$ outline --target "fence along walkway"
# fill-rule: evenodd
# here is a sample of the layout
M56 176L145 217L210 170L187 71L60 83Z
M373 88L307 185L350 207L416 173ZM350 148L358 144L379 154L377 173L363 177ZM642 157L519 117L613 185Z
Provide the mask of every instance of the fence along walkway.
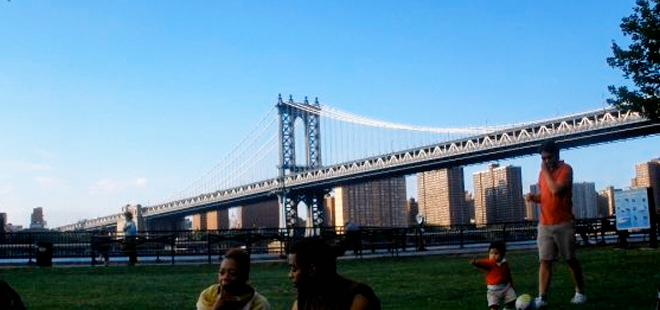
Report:
M357 258L367 254L386 253L397 257L401 251L423 251L432 247L454 246L460 248L477 244L487 244L493 240L516 241L534 241L536 237L536 222L526 221L494 224L481 227L466 225L447 227L443 226L377 227L361 227L355 231L344 232L343 227L325 227L318 232L321 237L337 247L339 255L354 254ZM195 231L156 231L139 234L136 239L138 255L143 262L170 262L191 260L212 263L214 257L220 258L228 248L244 247L251 253L273 258L282 258L287 252L286 247L311 233L304 228L289 230L283 229L258 229ZM39 254L40 245L51 245L52 258L64 260L73 259L78 262L96 264L101 260L105 262L124 262L126 255L123 246L124 236L115 234L96 234L89 232L21 232L0 234L0 264L8 264L33 263ZM576 222L576 233L593 244L605 241L606 237L619 239L614 223L614 217L603 219L583 219ZM640 232L645 235L649 235L649 230Z

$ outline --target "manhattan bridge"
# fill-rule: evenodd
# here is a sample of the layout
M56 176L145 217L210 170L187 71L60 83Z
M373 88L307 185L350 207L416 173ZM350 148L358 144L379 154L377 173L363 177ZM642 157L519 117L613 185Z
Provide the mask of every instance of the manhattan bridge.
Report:
M307 207L307 228L318 228L324 224L323 198L336 186L433 170L535 154L540 143L547 139L555 139L561 148L572 148L660 133L660 123L651 121L637 113L609 108L525 123L497 126L457 128L434 128L384 122L348 113L320 104L318 100L297 102L290 96L287 101L280 96L273 108L263 116L254 129L216 166L189 187L157 204L143 206L140 213L147 227L163 227L161 223L183 223L184 217L215 210L223 210L238 206L248 207L252 204L277 199L280 207L279 228L294 228L298 215L298 205ZM95 230L117 226L122 217L120 213L83 221L56 228L61 231L82 230Z

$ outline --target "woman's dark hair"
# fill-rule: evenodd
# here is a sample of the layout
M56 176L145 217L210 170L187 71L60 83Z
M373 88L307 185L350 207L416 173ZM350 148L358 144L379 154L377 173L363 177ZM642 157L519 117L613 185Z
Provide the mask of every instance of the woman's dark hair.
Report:
M296 263L302 268L307 268L311 265L315 265L317 267L317 271L323 273L336 273L336 253L330 245L318 237L312 237L310 238L306 238L294 244L290 250L290 254L296 254Z
M229 249L224 255L223 259L232 259L236 262L239 269L242 275L246 280L249 279L250 267L250 259L249 255L245 250L236 248L234 249Z

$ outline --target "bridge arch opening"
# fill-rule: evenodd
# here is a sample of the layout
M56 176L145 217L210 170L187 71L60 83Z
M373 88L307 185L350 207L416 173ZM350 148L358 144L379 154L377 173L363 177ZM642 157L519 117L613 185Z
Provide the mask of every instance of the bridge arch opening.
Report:
M306 129L303 121L301 117L297 117L294 123L294 137L298 138L295 144L294 151L294 158L295 160L294 165L297 167L308 167L308 158L306 150L307 148Z

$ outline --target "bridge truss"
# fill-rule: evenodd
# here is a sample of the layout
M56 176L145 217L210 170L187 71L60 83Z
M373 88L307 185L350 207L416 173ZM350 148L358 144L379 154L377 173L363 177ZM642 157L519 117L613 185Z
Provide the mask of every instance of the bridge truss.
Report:
M274 196L278 197L283 213L280 220L280 227L293 227L297 216L297 205L302 202L309 208L314 228L322 225L324 216L322 205L323 196L334 186L351 182L357 182L377 178L405 175L423 171L527 155L536 153L539 144L546 139L555 139L562 148L570 148L660 133L660 124L649 120L635 112L606 109L511 126L504 128L471 128L472 136L417 147L337 164L321 165L321 146L320 117L324 112L317 99L312 105L306 101L298 104L291 99L284 101L280 97L276 106L278 110L280 144L279 175L273 178L154 205L143 207L143 216L148 219L178 214L188 215L206 211L228 208L234 205L264 200ZM114 224L122 215L115 214L60 227L59 230L90 229ZM296 165L294 123L301 120L305 129L305 165Z

